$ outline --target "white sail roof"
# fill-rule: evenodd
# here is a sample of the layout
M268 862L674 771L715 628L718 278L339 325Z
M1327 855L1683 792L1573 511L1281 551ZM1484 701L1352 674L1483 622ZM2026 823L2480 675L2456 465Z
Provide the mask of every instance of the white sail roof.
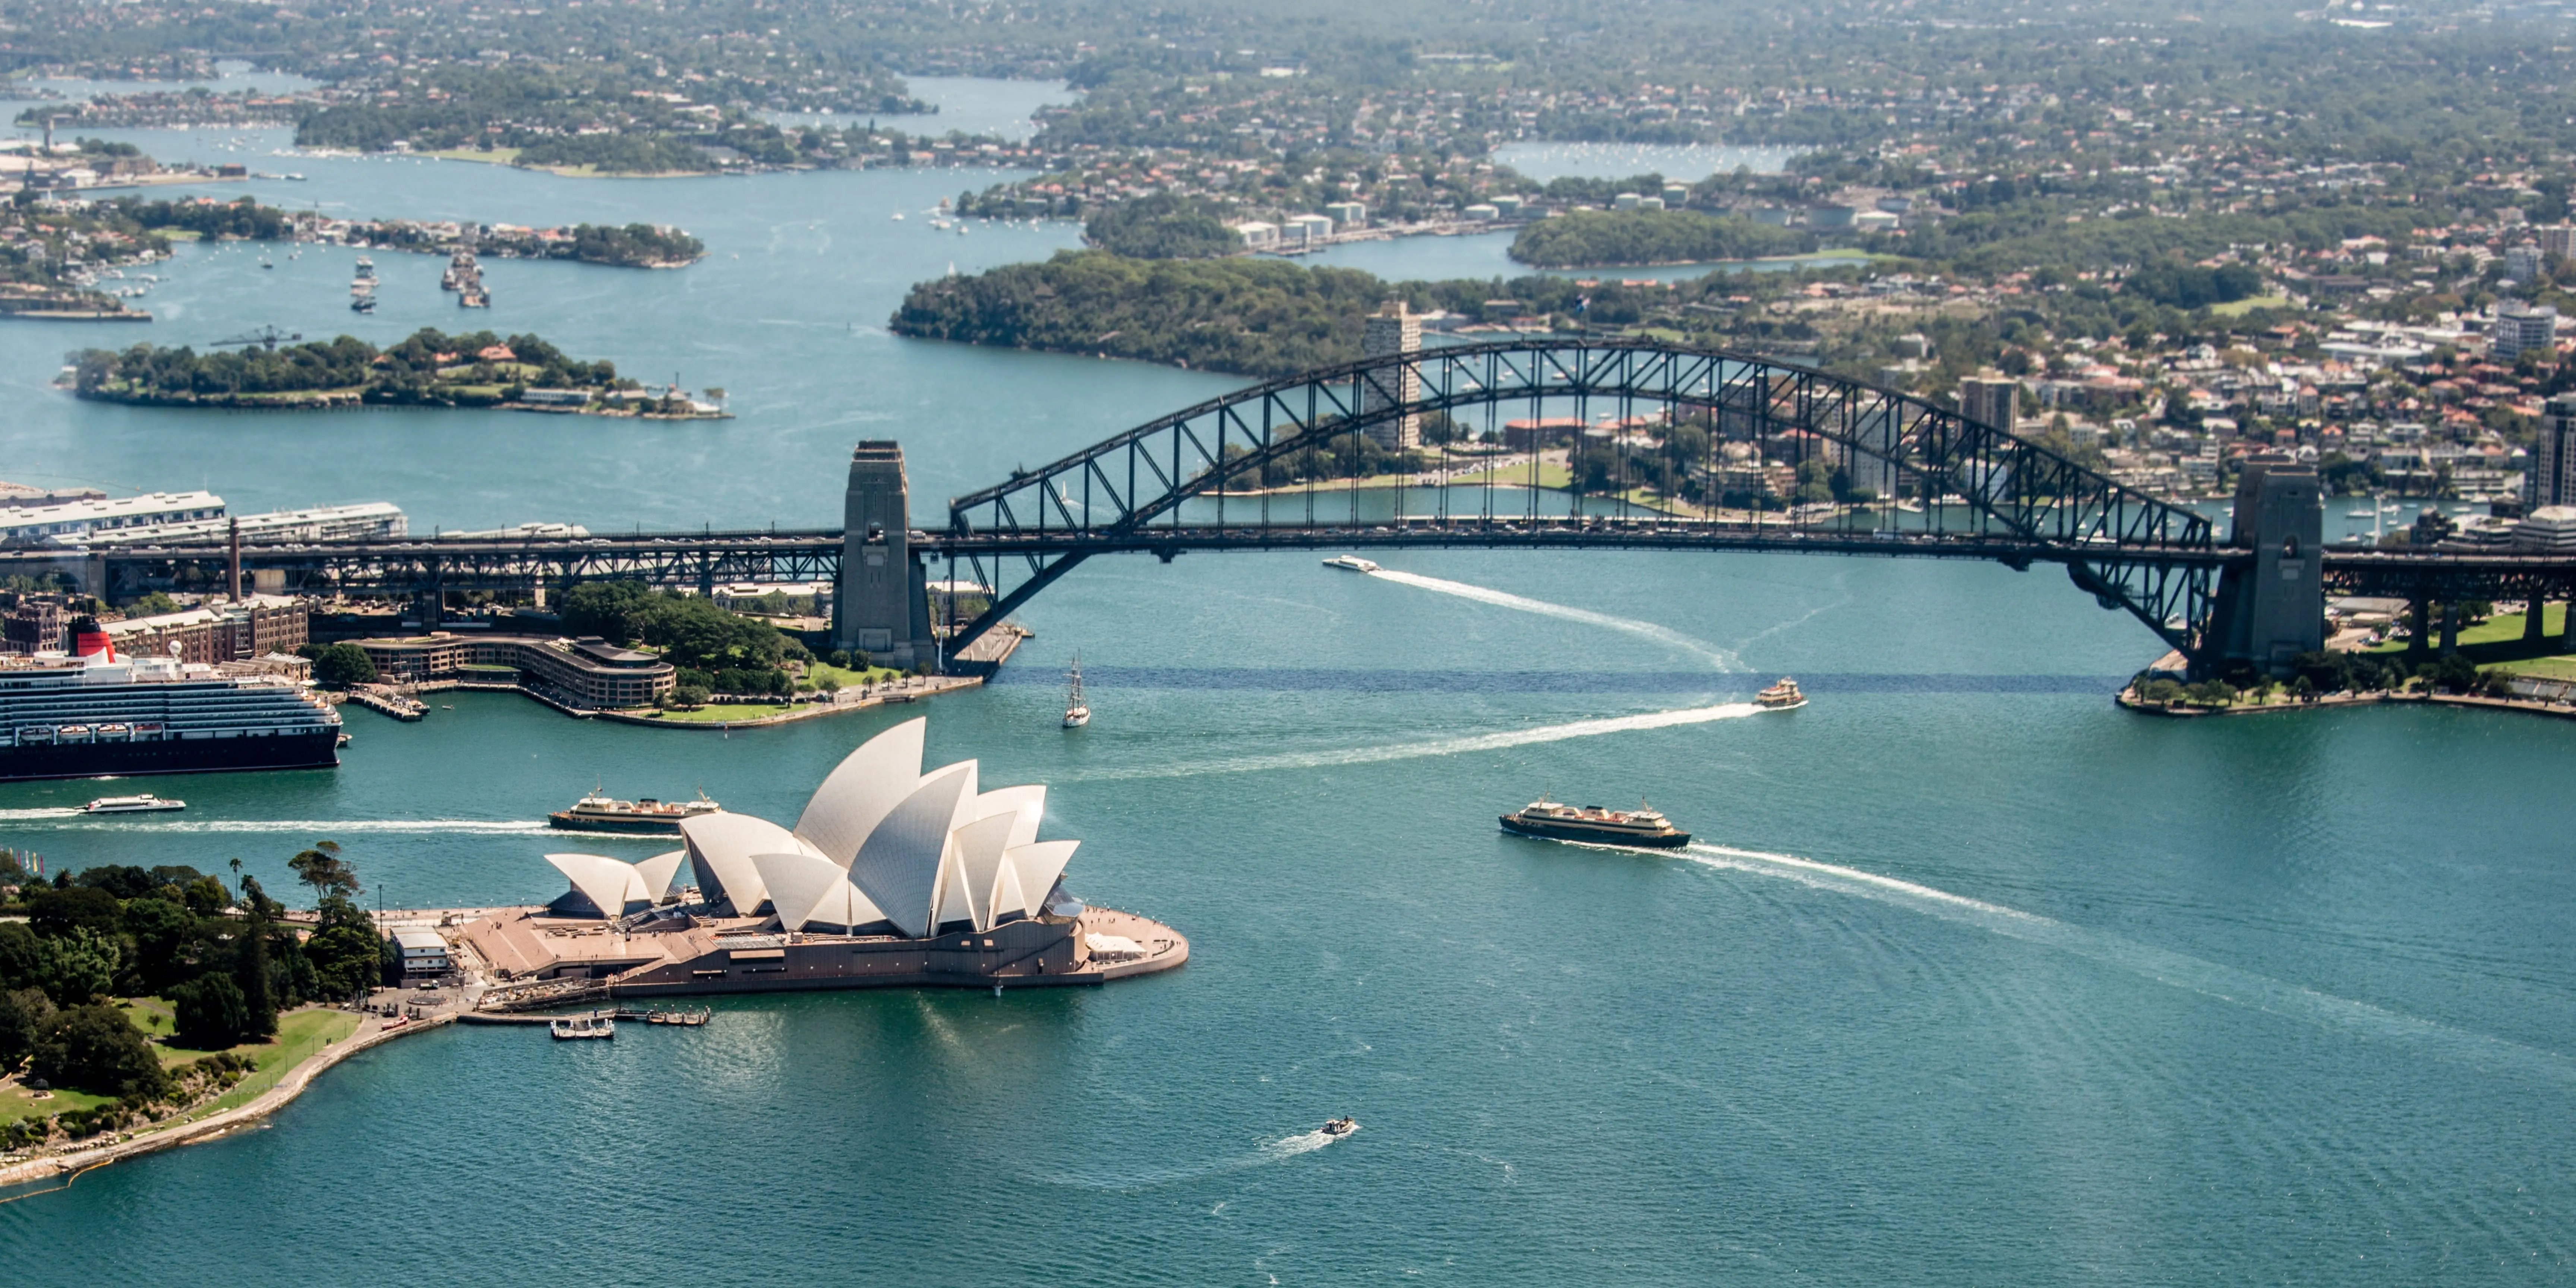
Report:
M1005 862L1004 854L1009 838L1019 822L1019 811L1007 808L954 829L951 840L952 879L963 888L957 892L964 895L965 916L978 931L990 929L994 922L994 897ZM958 919L944 906L938 919L942 922ZM989 793L979 799L980 804L1001 793ZM950 903L944 892L942 904Z
M645 859L633 865L647 892L647 896L656 902L670 893L680 864L687 856L686 849L668 852Z
M546 859L569 879L572 886L609 918L621 917L630 905L639 902L649 905L658 898L660 890L653 888L636 866L612 857L575 853L547 854Z
M871 833L920 781L926 718L916 718L883 731L849 754L814 792L793 830L845 871Z
M687 818L679 823L688 854L698 874L702 896L710 903L729 902L736 915L753 916L770 896L752 857L765 853L811 853L824 858L819 851L784 828L753 816L720 811Z
M828 859L804 853L754 855L752 860L763 880L784 929L801 931L816 923L844 929L883 920L885 916L850 882L846 873Z
M1014 848L1006 852L1026 905L1021 911L1034 913L1060 877L1080 843L1077 839L1039 842ZM1013 909L1000 907L999 912L1007 913Z
M1006 843L1005 849L1034 842L1043 816L1046 789L1042 784L999 788L981 793L976 800L972 817L979 819L1005 812L1015 813L1017 820Z
M906 937L925 938L933 926L949 835L958 824L961 810L971 806L976 794L977 763L971 760L948 766L925 777L865 838L850 864L850 878Z

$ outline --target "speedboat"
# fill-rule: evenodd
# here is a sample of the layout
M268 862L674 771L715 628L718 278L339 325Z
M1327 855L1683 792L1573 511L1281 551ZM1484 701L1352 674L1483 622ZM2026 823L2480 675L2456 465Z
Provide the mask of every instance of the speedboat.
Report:
M1359 1126L1354 1118L1346 1116L1328 1121L1321 1129L1324 1135L1335 1138L1346 1136L1357 1131Z
M1368 574L1380 571L1380 566L1374 562L1355 555L1343 555L1321 561L1325 567Z
M96 798L82 808L82 812L88 814L105 814L176 811L186 808L185 801L164 799L148 794L129 796Z

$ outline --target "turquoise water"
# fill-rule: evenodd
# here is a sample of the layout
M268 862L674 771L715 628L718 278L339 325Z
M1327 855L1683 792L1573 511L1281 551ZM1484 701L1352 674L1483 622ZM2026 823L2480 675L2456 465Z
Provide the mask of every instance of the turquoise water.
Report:
M2576 745L2562 722L2395 709L2189 723L2126 717L2107 694L2157 647L2048 570L1796 557L1434 552L1380 558L1401 577L1352 577L1291 554L1094 561L1029 606L1035 637L997 685L925 706L934 761L978 756L988 780L1050 783L1048 835L1083 838L1068 883L1086 898L1168 920L1194 942L1185 970L1094 992L852 994L727 1000L709 1028L565 1048L523 1031L457 1030L404 1041L338 1068L261 1132L97 1171L66 1192L0 1205L0 1260L10 1284L418 1282L805 1283L1336 1283L1412 1276L1451 1283L2565 1283L2576 1204L2576 969L2570 962ZM582 182L467 166L298 159L311 183L263 189L380 213L677 221L709 240L710 260L676 275L501 262L492 324L732 391L740 420L670 428L500 413L195 416L78 405L41 388L64 350L99 333L47 323L0 330L11 417L0 474L214 487L239 506L385 497L430 524L831 522L850 439L901 437L921 496L958 492L1226 387L1224 379L1142 366L899 342L877 328L910 280L1064 245L1061 228L936 236L915 216L962 175L776 175L747 180ZM536 899L558 890L540 855L568 844L639 858L649 841L550 840L530 823L585 790L711 797L785 820L835 759L896 716L874 713L729 736L590 725L507 696L463 695L415 726L356 712L340 771L153 783L192 804L177 820L88 821L61 814L97 784L0 786L0 839L62 863L242 861L277 890L294 849L333 836L390 905ZM261 273L254 252L191 254L153 298L155 338L342 327L346 257ZM1503 838L1493 816L1540 795L1665 809L1702 844L1654 856ZM385 256L387 302L368 335L451 319L425 262ZM1062 664L1081 651L1097 720L1078 734L1056 729ZM1806 680L1815 702L1789 715L1732 709L1778 673ZM1308 1133L1347 1112L1364 1130L1324 1148Z

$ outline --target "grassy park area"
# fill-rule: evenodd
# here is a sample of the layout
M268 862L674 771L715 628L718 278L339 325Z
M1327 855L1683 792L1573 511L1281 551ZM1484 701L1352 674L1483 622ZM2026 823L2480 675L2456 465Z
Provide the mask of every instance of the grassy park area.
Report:
M275 1041L238 1045L229 1050L255 1061L257 1068L221 1096L191 1111L190 1118L238 1107L280 1083L288 1071L332 1043L354 1035L361 1018L347 1011L311 1008L280 1014ZM214 1053L179 1047L167 1042L175 1023L170 1003L160 998L138 998L119 1004L130 1021L153 1040L155 1054L166 1069L185 1064ZM116 1098L57 1088L48 1099L35 1099L35 1093L13 1086L0 1096L0 1122L47 1116L112 1103Z

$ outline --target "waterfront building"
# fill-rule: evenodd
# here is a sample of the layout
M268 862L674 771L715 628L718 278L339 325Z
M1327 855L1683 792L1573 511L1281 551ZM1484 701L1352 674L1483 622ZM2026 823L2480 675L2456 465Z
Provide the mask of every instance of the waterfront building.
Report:
M2576 553L2576 505L2553 504L2535 508L2513 527L2510 544L2515 553L2539 553L2563 556Z
M2518 301L2507 300L2497 304L2488 324L2488 355L2492 361L2510 363L2525 351L2550 352L2554 347L2558 315L2554 306L2530 306Z
M1462 207L1461 217L1472 222L1494 222L1500 217L1499 208L1491 203L1475 203Z
M445 974L451 966L451 960L445 940L433 930L411 928L394 931L393 937L398 948L404 972L408 976L433 976Z
M132 526L91 533L79 538L53 537L57 544L168 545L220 543L229 540L237 525L242 542L260 544L313 541L393 539L407 535L407 518L402 510L386 501L269 512L224 518L218 509L215 517Z
M1410 312L1405 302L1397 299L1366 319L1363 338L1363 356L1371 359L1418 351L1421 343L1421 319ZM1363 416L1394 406L1414 403L1421 398L1421 378L1418 371L1408 364L1395 373L1377 373L1362 379L1358 399ZM1397 450L1414 448L1420 444L1420 419L1417 413L1408 413L1368 426L1365 432L1384 447Z
M1520 218L1526 207L1525 199L1517 195L1501 195L1489 199L1497 214L1498 218L1507 220Z
M1318 246L1330 239L1335 231L1335 221L1328 216L1315 214L1301 214L1288 218L1283 225L1283 234L1291 229L1296 230L1303 243L1310 247Z
M1357 229L1367 226L1367 206L1363 203L1352 201L1327 203L1323 208L1324 215L1332 219L1337 227L1344 229Z
M469 678L509 679L569 706L616 710L653 705L676 687L676 669L653 654L614 645L596 636L572 639L529 636L460 634L441 631L418 637L355 640L383 679L398 684ZM516 677L501 677L499 670L516 671Z
M2560 394L2547 400L2534 445L2531 464L2526 471L2524 496L2527 512L2535 512L2543 507L2576 505L2576 394Z
M2020 386L2016 380L1989 373L1984 375L1961 378L1958 390L1959 411L1967 420L2010 432L2017 415L2017 402Z
M1187 959L1187 942L1168 927L1131 914L1089 908L1063 890L1061 877L1078 842L1037 840L1046 792L1039 785L982 790L972 759L922 773L926 720L916 719L883 731L844 759L815 791L792 829L756 817L719 811L682 820L685 849L633 863L584 853L546 856L571 887L551 904L472 920L453 930L498 977L485 1004L541 1004L577 989L620 996L883 986L1086 984L1177 967ZM698 882L693 889L675 884L684 856ZM590 934L606 918L619 921L614 935Z
M215 603L171 613L134 617L107 623L103 629L119 654L151 657L177 657L184 662L216 665L273 654L290 654L309 641L309 607L304 601L284 596L256 594L234 603Z
M1247 249L1259 250L1275 248L1280 238L1280 231L1277 225L1261 221L1251 221L1232 226Z
M221 520L226 511L222 498L203 490L180 493L155 493L119 498L88 496L42 504L25 504L0 507L0 541L75 543L97 534L194 521Z

